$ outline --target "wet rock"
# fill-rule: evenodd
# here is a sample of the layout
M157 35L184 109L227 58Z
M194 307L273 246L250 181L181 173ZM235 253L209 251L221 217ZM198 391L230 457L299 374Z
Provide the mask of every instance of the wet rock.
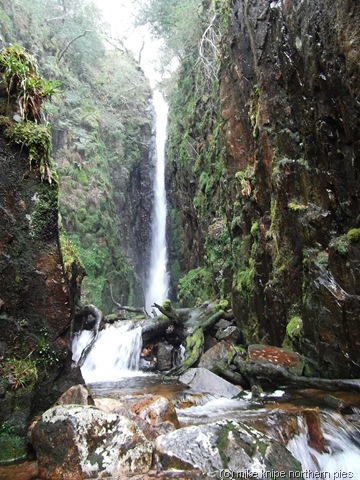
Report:
M234 343L235 343L239 340L241 333L238 327L234 326L230 326L218 332L217 331L216 338L219 340L225 339Z
M136 414L131 411L128 406L121 402L115 399L109 398L100 398L95 400L95 405L100 409L106 412L111 413L115 413L123 416L135 422L139 428L143 433L147 439L153 441L158 436L162 434L169 433L175 429L174 424L169 421L165 421L157 425L153 425Z
M260 412L246 419L245 423L267 435L277 441L286 446L292 439L302 433L306 433L307 444L320 453L325 452L325 441L321 426L320 412L318 408L307 408L295 407L291 404L277 405L275 409L272 405L267 405L268 411L267 416Z
M324 397L324 401L327 406L338 411L340 413L345 415L354 413L354 407L344 400L328 394Z
M38 469L37 462L33 461L28 461L23 463L14 465L4 466L0 466L0 480L34 480L38 478Z
M195 391L200 392L210 393L220 397L231 398L240 394L242 390L241 388L234 385L211 372L205 368L192 368L178 378L180 381L188 386Z
M120 401L116 399L112 398L95 398L94 401L94 405L105 412L110 413L118 413L124 409L124 404Z
M179 428L179 423L175 409L172 403L166 398L162 396L155 396L150 399L146 399L142 400L130 409L135 413L141 418L147 421L149 424L157 426L164 422L168 422L172 423L175 428Z
M280 365L286 367L295 367L299 365L301 359L299 353L292 352L276 347L264 345L250 345L248 348L248 354L249 360L256 361L266 361L271 363L275 365Z
M166 435L158 437L155 442L155 455L159 464L164 469L191 469L198 468L206 475L215 474L217 478L221 478L221 471L225 469L238 472L244 471L255 472L272 469L287 472L301 472L301 465L283 446L254 429L238 422L225 420L206 425L185 427ZM290 478L286 476L282 478Z
M215 345L204 353L201 357L199 363L199 367L207 368L207 369L211 370L213 366L220 362L224 362L230 364L236 353L236 352L233 346L227 341L223 340Z
M52 480L59 478L70 480L124 475L130 473L137 473L149 471L152 459L153 444L147 440L134 421L123 416L111 413L106 413L93 406L64 405L54 407L46 411L32 431L31 442L36 452L39 468L39 478Z
M227 320L223 319L222 319L214 326L217 330L216 334L215 336L218 341L226 339L230 342L236 343L240 337L240 330L231 322Z
M161 342L158 344L157 355L157 369L160 371L164 371L169 370L172 368L173 364L172 360L174 347L167 343Z
M88 389L85 385L79 384L81 385L75 385L71 387L65 392L61 396L56 403L59 405L67 405L71 404L84 405L94 405L94 400L91 395L90 391Z

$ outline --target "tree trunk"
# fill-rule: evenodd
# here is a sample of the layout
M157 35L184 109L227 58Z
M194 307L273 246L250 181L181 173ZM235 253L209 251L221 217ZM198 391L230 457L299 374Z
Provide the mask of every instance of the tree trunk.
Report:
M251 362L244 361L240 359L235 359L234 362L237 367L239 372L248 382L250 386L257 383L274 387L289 386L297 388L311 388L336 391L336 390L345 391L360 391L360 380L327 379L299 376L294 374L284 367L269 363Z

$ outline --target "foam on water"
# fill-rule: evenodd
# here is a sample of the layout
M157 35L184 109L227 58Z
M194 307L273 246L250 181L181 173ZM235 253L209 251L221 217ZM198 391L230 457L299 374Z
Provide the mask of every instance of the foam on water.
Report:
M115 381L121 378L134 375L134 371L138 371L142 342L141 327L132 328L131 322L121 322L120 324L109 326L100 332L98 338L86 359L81 369L84 380L88 383L111 381ZM92 338L92 332L85 330L74 336L73 347L73 360L77 361L80 357L83 350L90 342Z

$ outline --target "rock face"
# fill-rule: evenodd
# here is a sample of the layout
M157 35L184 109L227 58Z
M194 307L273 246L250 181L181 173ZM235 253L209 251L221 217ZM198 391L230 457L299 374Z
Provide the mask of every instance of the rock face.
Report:
M123 416L104 412L92 406L67 405L54 407L44 413L33 431L31 440L37 455L39 467L39 478L52 480L59 478L66 480L81 480L85 478L99 478L125 475L129 473L145 472L151 468L153 444L148 441L133 421Z
M19 443L25 438L26 426L32 415L48 408L70 385L83 382L79 369L71 370L68 340L73 312L67 279L59 246L58 217L58 187L47 156L50 149L51 136L47 126L24 118L17 124L12 117L18 115L18 79L14 78L10 95L6 91L6 80L1 69L0 74L0 111L1 115L0 138L0 293L1 353L0 424L6 424L0 436L2 454L0 460L6 460L4 444ZM31 58L15 46L11 55L18 55L18 61L23 63L28 75L36 75ZM30 99L36 104L37 99L35 93ZM16 453L10 450L9 455L13 458Z
M197 104L187 121L190 126L186 132L195 152L182 154L180 166L171 157L174 145L170 145L170 176L175 175L170 191L179 223L183 225L173 244L183 235L186 248L179 255L183 269L200 267L211 272L215 280L210 287L218 293L231 296L233 309L244 343L266 343L277 346L287 345L308 357L307 367L313 375L333 377L359 377L360 325L358 321L360 278L359 260L359 151L357 147L360 116L358 102L359 92L359 10L352 0L331 0L271 2L265 0L246 2L238 0L218 15L229 22L222 32L220 84L219 91L220 103ZM221 116L217 131L214 126L216 117L211 108ZM178 120L180 130L187 124ZM213 118L211 125L204 119Z

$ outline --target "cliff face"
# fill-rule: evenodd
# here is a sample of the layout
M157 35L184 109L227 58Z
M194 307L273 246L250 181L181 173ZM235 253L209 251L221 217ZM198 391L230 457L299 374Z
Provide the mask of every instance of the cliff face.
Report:
M220 258L209 255L215 250L208 247L216 241L225 245L221 274L211 288L216 292L229 296L245 343L260 341L272 344L291 346L307 356L309 369L324 376L359 376L359 355L360 329L358 320L360 281L359 258L360 249L359 190L359 69L360 17L354 1L290 1L278 2L233 1L221 14L230 20L222 34L220 82L219 86L221 123L216 139L223 168L221 178L204 186L199 175L194 190L206 196L195 216L204 239L205 259L202 265L211 270ZM193 122L197 144L209 142L209 129L202 134ZM214 176L202 160L202 168L214 181ZM182 254L193 258L194 252ZM188 198L186 205L194 204Z
M0 91L1 95L0 168L0 320L1 329L0 352L0 423L2 427L0 434L1 453L0 461L24 455L25 447L25 435L27 424L34 414L49 407L69 385L83 382L79 369L71 370L71 353L69 349L69 337L72 315L72 300L59 246L58 221L58 189L56 180L45 152L50 150L50 133L47 126L33 121L18 105L26 106L26 100L35 105L41 95L41 91L21 98L22 90L17 90L19 78L14 74L10 83L5 80L1 69ZM30 57L15 48L10 55L25 65L24 71L35 78L35 72L28 63ZM13 116L18 120L21 113L27 117L18 122L13 121Z

